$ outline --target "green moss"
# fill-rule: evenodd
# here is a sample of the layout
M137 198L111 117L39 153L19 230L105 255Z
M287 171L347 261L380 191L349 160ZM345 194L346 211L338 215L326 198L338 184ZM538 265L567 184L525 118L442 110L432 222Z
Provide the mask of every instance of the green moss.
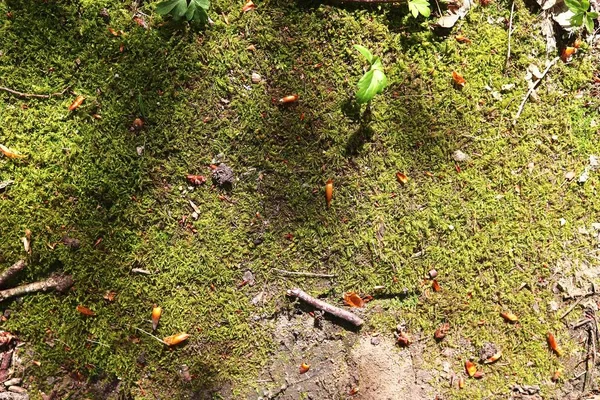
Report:
M527 88L523 75L530 62L543 67L545 45L533 27L536 17L518 6L510 68L503 74L507 34L503 25L487 23L487 17L509 16L506 8L476 8L454 29L473 41L469 45L436 36L407 17L402 7L359 8L273 1L260 3L257 10L242 15L237 4L215 1L212 26L205 31L151 21L147 31L130 19L131 11L117 1L83 2L79 5L25 1L0 4L0 71L2 85L29 92L51 93L69 87L73 94L44 100L22 99L0 92L1 143L29 155L25 161L0 159L0 179L14 179L16 184L0 194L0 253L6 265L23 256L19 239L27 227L34 233L34 252L22 281L35 281L59 269L73 274L77 283L69 295L40 294L4 305L15 311L4 326L32 344L43 367L33 372L44 390L44 376L77 370L89 379L118 375L142 397L137 381L147 390L180 392L216 388L230 381L237 396L246 391L273 348L269 325L261 322L285 302L284 289L293 283L318 292L313 281L285 280L270 268L338 273L331 296L352 290L370 294L374 285L385 285L387 294L409 292L409 296L375 301L386 313L371 315L369 329L390 330L403 318L412 329L431 334L442 320L454 327L448 341L428 348L431 366L444 345L459 349L463 339L477 346L493 340L503 348L503 364L486 369L486 380L469 382L468 389L448 396L456 399L490 396L510 382L544 384L560 362L546 351L545 333L552 330L569 351L575 351L563 326L546 310L553 293L539 282L552 279L557 260L580 254L572 241L579 226L588 226L600 208L595 175L584 186L563 182L564 171L584 169L590 153L597 152L592 99L574 95L590 81L592 61L582 56L566 66L559 62L539 88L539 103L528 102L515 128L511 119ZM349 104L363 65L351 45L358 42L382 55L391 86L374 100L371 132L361 131ZM206 185L182 197L186 173L211 174L207 166L220 153L240 178L228 201L218 199L219 191ZM184 330L192 335L187 346L170 350L133 328L149 329L149 311L155 302L165 309L158 334L162 337ZM421 280L431 267L438 269L443 292L433 293ZM321 188L329 177L336 183L332 208L325 208ZM183 215L191 215L188 198L200 207L200 216L186 228L177 223ZM458 148L472 156L458 174L450 154ZM196 378L191 388L180 382L176 371L185 363ZM278 108L271 100L293 93L300 94L299 104ZM77 252L53 245L67 235L83 241ZM520 316L519 325L506 325L497 315L508 308ZM506 82L517 85L498 102L485 86L498 90ZM257 286L237 288L247 268L257 276ZM463 91L452 87L451 71L460 72L468 81ZM263 289L269 294L266 306L257 308L249 301ZM85 319L74 310L79 303L91 308L99 315ZM76 93L87 97L80 110L66 111ZM135 117L144 117L145 128L134 132L128 129ZM399 169L411 178L406 186L399 186L394 175ZM108 289L119 293L112 304L101 298ZM131 275L133 266L154 272L150 276ZM112 16L108 24L97 13L106 6ZM255 86L249 79L254 70L265 78ZM455 370L473 353L453 360ZM147 365L142 368L135 361L144 352ZM145 5L141 11L151 15L153 5ZM145 146L143 157L136 154L137 146ZM543 384L544 393L551 393L554 386ZM115 38L108 27L125 33ZM560 229L560 217L570 222Z

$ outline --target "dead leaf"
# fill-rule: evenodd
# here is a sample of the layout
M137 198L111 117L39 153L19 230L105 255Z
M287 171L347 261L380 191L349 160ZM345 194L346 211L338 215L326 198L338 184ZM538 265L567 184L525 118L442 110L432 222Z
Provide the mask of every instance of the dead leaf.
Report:
M438 340L442 340L447 334L450 328L450 327L449 323L442 323L436 330L434 334L435 339Z
M432 287L435 292L437 292L441 291L441 288L439 284L436 280L433 280L432 283Z
M291 95L285 96L282 98L280 98L278 102L281 104L285 104L292 103L296 102L299 98L300 97L296 94Z
M466 81L463 76L458 73L455 71L452 72L452 77L455 84L461 87L463 87L466 85Z
M456 35L456 40L460 43L464 43L471 44L472 42L471 40L466 37L462 35L458 35L457 37Z
M397 172L396 175L397 181L402 184L406 184L408 181L408 177L404 174L400 172Z
M334 180L330 179L326 182L325 189L325 193L327 208L328 206L329 209L333 194L333 181Z
M513 323L514 323L518 321L518 317L516 315L509 312L501 312L500 314L503 319L508 322Z
M563 62L568 62L577 51L577 48L573 47L567 47L562 51L561 56L561 58Z
M187 180L190 184L198 186L206 182L207 181L206 177L205 177L201 175L187 175L186 178Z
M473 378L478 379L482 379L484 377L484 373L482 371L478 371L474 373Z
M32 251L31 246L31 231L28 229L26 229L25 232L25 237L22 237L21 239L23 243L25 252L29 254L31 254Z
M302 363L299 368L299 373L302 374L306 373L310 369L310 365L305 363Z
M133 122L132 127L135 129L133 130L138 130L142 129L144 125L144 121L140 118L136 118Z
M404 332L402 332L398 335L397 342L400 346L405 347L409 346L412 342L412 340L410 336L406 333Z
M467 373L470 377L472 377L476 374L477 370L476 365L472 362L470 360L466 360L468 361L465 361L465 369Z
M20 154L16 152L1 144L0 145L0 152L2 152L6 157L16 159L26 158L28 156Z
M495 362L502 357L502 353L503 352L499 351L484 361L484 364L490 364Z
M556 370L553 375L551 379L554 382L558 382L560 378L561 372L560 370Z
M145 20L138 16L137 16L133 18L133 19L139 26L145 29L149 28L148 27L147 24Z
M348 292L344 294L344 302L351 307L355 307L360 308L364 307L364 303L363 299L354 292Z
M463 389L465 384L465 381L463 377L461 377L463 376L459 377L458 383L458 387L459 389Z
M352 396L356 395L359 391L359 387L354 387L349 391L349 395Z
M172 335L164 338L163 341L169 346L174 346L183 342L187 340L190 336L189 334L185 333L177 333L179 334Z
M79 304L76 308L77 311L83 315L93 317L91 316L96 316L96 313L84 306L80 305Z
M152 326L153 330L156 330L158 326L159 321L162 313L162 308L155 305L152 310Z
M80 95L78 96L77 96L73 103L68 107L69 111L73 111L80 107L83 102L84 102L85 98L84 96Z
M574 171L570 171L565 174L565 179L569 180L569 181L575 178L576 175Z
M247 12L256 8L256 5L251 1L253 0L248 0L244 6L243 5L242 12Z
M553 334L548 332L547 339L550 349L555 352L557 356L561 356L563 352L561 348L559 347Z
M119 36L119 33L114 29L110 27L108 27L108 31L114 36L116 37Z
M441 17L440 17L436 23L439 27L449 29L453 27L460 18L460 16L456 14L448 14Z
M113 302L117 294L115 291L107 291L105 295L102 297L106 300L110 302Z

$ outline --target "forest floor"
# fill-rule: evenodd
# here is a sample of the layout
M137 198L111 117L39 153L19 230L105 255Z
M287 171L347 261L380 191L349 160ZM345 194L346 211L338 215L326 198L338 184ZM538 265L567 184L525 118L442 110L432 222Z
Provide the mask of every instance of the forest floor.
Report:
M155 2L138 6L115 0L56 1L0 0L0 86L27 93L65 93L47 98L28 98L0 90L0 143L28 157L0 159L0 182L13 181L0 191L0 263L5 268L24 258L28 265L13 284L38 281L58 272L72 275L75 283L67 293L38 293L3 302L1 329L13 333L22 344L14 373L32 398L241 399L437 399L576 398L594 390L600 371L587 358L593 325L572 326L597 309L596 285L599 276L600 176L594 156L600 156L600 60L598 43L584 44L568 63L560 60L550 68L514 125L512 121L528 88L525 76L532 63L541 70L575 39L559 40L559 50L547 54L539 6L516 0L509 63L506 67L511 2L478 3L451 29L441 33L429 26L437 17L413 19L405 4L366 7L313 1L257 0L255 10L242 13L243 2L214 0L209 14L215 23L203 29L155 16ZM294 286L341 308L346 291L373 298L362 308L350 309L366 321L360 329L351 329L326 315L319 328L310 308L285 296ZM381 56L390 86L373 100L371 122L364 124L353 97L365 63L352 44L361 44ZM151 332L150 312L155 303L164 311L155 335L161 338L185 331L191 337L179 346L168 347L140 330ZM232 188L221 188L211 180L211 165L230 165L235 177ZM480 364L481 349L492 343L503 354L496 363ZM398 324L413 340L407 348L394 343ZM483 378L468 379L464 361L472 359ZM552 332L563 352L560 357L548 348L547 335ZM327 208L323 189L330 178L334 183L333 200ZM335 275L331 278L293 276L277 270ZM445 339L434 341L434 332L443 322L450 325ZM189 174L205 175L207 182L194 187L185 178ZM276 100L293 93L299 101L282 107ZM30 230L31 253L25 252L21 238ZM453 70L466 79L463 89L453 83ZM76 110L67 110L78 95L86 98ZM499 315L512 312L519 320L510 324ZM409 177L405 185L396 179L397 171ZM89 308L95 316L83 315L76 306ZM428 274L435 268L438 291ZM309 372L299 373L302 363L310 364Z

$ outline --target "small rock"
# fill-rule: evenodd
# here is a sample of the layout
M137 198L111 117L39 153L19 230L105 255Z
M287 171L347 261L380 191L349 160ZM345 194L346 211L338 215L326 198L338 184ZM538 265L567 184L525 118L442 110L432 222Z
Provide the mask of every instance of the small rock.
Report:
M0 190L7 188L9 186L15 182L12 180L7 180L5 181L0 182Z
M218 185L222 187L231 187L234 182L234 175L233 171L230 167L223 163L222 163L213 171L212 176L213 181Z
M486 342L482 347L480 351L480 362L483 362L487 360L491 357L495 355L499 350L497 345L493 343L489 342Z
M22 381L21 378L13 378L4 382L4 385L8 387L8 386L12 386L19 385L21 382Z
M501 91L503 92L507 92L513 90L515 88L515 84L506 84L501 86Z
M591 224L592 228L597 231L600 231L600 223L596 222Z
M261 291L251 300L251 303L256 306L260 305L263 301L264 293L265 292Z
M527 166L528 170L530 173L534 171L533 170L535 166L536 165L532 162L529 162Z
M551 301L548 306L549 311L554 312L556 312L560 307L557 301Z
M600 166L600 159L599 157L594 155L590 155L589 163L590 165L591 170L595 170L599 168Z
M469 158L469 156L460 150L457 150L452 153L452 157L456 162L460 162L467 161Z
M376 337L372 337L371 340L371 344L375 346L379 345L380 343L380 338Z
M11 392L21 394L26 394L27 392L27 390L26 389L19 386L9 386L8 389Z
M575 178L575 174L576 175L574 171L570 171L565 174L565 179L569 180L569 181Z
M260 83L262 79L260 74L253 72L251 77L252 83L256 84Z
M79 249L80 247L80 242L78 239L65 236L62 240L63 244L70 249L75 250Z
M567 223L566 219L562 218L561 217L559 221L560 225L561 226L567 225L565 224Z
M145 148L144 146L140 146L136 147L136 153L137 151L138 156L142 156Z
M438 273L435 269L433 269L429 271L429 275L431 279L433 279L437 277Z
M586 168L583 173L579 176L578 181L578 183L584 183L589 179L589 175L588 168Z
M250 286L253 286L255 283L255 279L253 274L250 270L246 270L243 276L243 280Z
M502 96L500 92L496 91L493 91L491 94L494 99L498 101L500 101L502 100Z

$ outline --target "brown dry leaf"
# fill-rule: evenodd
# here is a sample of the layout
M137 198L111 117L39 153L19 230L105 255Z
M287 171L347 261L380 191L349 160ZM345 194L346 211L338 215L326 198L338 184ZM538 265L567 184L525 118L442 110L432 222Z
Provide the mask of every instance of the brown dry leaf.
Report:
M472 377L476 374L477 370L476 365L472 362L470 360L466 360L468 361L465 361L465 369L467 373L470 377Z
M509 312L501 312L500 315L505 321L512 323L514 323L518 321L518 317L514 314Z
M79 304L76 308L77 311L82 314L86 316L96 316L96 313L84 306L80 305Z
M256 8L256 5L251 1L253 0L248 0L244 6L243 5L242 12L247 12Z
M28 156L20 154L16 152L1 144L0 145L0 152L2 152L6 157L16 159L25 158Z
M484 361L484 364L490 364L495 362L502 357L502 353L503 352L499 351Z
M450 327L449 323L442 323L436 330L434 334L435 339L438 340L442 340L447 334L450 328Z
M71 111L75 110L81 106L85 99L85 97L81 95L80 95L78 96L77 96L73 103L68 107L69 111Z
M155 305L153 308L152 313L152 324L153 330L156 330L158 326L159 321L162 313L162 308Z
M364 302L360 296L359 296L354 292L348 292L344 294L344 302L351 307L354 307L361 308L364 306Z
M106 300L110 302L112 302L114 301L117 294L115 291L107 291L105 295L102 297Z
M359 391L359 387L354 387L349 391L349 395L352 396L356 395Z
M551 379L554 382L558 382L560 378L561 372L560 370L556 370L553 375Z
M305 363L302 363L299 368L299 373L302 374L306 373L310 368L310 365Z
M330 207L331 199L332 201L333 191L333 181L334 180L330 179L326 182L325 189L325 194L327 207Z
M548 343L550 348L555 352L557 356L561 356L563 352L561 348L559 347L553 334L552 333L548 333L547 338Z
M478 379L482 379L484 377L484 373L481 371L477 371L473 376L473 378Z
M405 347L409 346L412 342L412 340L410 336L404 332L402 332L398 335L397 342L400 346Z
M561 58L563 62L565 62L569 61L572 56L577 52L577 48L573 47L567 47L562 51L561 56Z
M463 377L461 377L463 376L459 377L458 385L459 389L463 389L465 385L465 381Z
M132 127L136 130L140 130L144 125L144 121L140 118L136 118L133 122Z
M281 104L285 104L292 103L296 102L299 98L300 97L296 94L291 95L285 96L282 98L280 98L278 102Z
M464 77L455 71L452 72L452 77L455 84L461 87L463 87L466 85L466 81Z
M170 346L174 346L183 342L187 340L190 336L189 334L185 333L182 332L177 334L166 337L163 340L166 344Z
M397 172L396 175L397 181L402 184L406 184L408 181L408 177L404 174L400 172Z
M462 35L458 35L457 37L456 35L456 40L460 43L464 43L471 44L472 42L471 40L466 37Z
M114 36L119 36L119 33L114 29L110 27L108 27L108 31Z
M433 280L432 283L432 287L435 292L437 292L441 291L441 287L437 281L438 280Z

